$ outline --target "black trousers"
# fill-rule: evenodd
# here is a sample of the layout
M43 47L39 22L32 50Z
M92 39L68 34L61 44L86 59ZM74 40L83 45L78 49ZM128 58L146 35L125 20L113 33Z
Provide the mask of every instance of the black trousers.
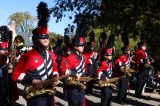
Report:
M136 96L140 96L142 92L144 86L147 81L148 77L148 69L144 69L140 71L137 75L137 79L136 88L135 92Z
M123 103L126 99L127 92L129 79L128 77L123 77L125 78L121 78L119 81L119 86L118 93L117 97L120 102L123 101Z
M72 87L74 88L71 88L68 94L68 105L71 106L83 106L84 101L85 97L85 95L84 91L80 91L79 89Z
M88 76L93 77L94 78L96 74L96 65L95 67L96 63L93 64L89 64L88 67ZM87 82L87 84L86 93L91 94L93 93L93 89L95 81L91 81Z
M5 78L0 78L0 106L6 106L7 105L7 101L8 91L6 88L7 88L7 79Z
M54 96L44 95L39 96L28 100L27 101L27 106L54 106Z
M112 93L112 88L110 87L105 87L101 89L101 106L110 106L111 105Z
M91 81L87 82L86 94L92 94L93 93L94 81Z
M63 95L64 99L67 99L67 93L66 89L67 83L67 79L65 79L67 78L63 79Z

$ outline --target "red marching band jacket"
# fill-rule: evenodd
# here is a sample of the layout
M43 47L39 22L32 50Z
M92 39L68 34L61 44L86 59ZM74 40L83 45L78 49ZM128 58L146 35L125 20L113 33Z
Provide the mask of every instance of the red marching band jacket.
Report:
M7 87L6 84L2 87L6 87L4 88L7 89L8 91L8 89L12 91L9 98L11 99L8 101L12 102L15 101L19 99L19 94L17 86L17 83L15 81L9 80L10 78L9 77L12 77L10 76L9 76L8 72L8 68L9 60L8 55L5 60L1 59L0 60L0 78L6 79L6 74L8 74L8 79L8 81L12 81L10 82L5 82L9 84L8 85L9 88L5 88ZM9 85L10 84L12 85ZM9 87L10 86L12 87Z
M124 75L124 73L120 71L120 67L126 66L130 67L131 60L129 59L131 58L129 58L124 54L122 55L117 59L116 59L114 63L115 63L116 71L114 72L115 76L120 76Z
M94 64L95 61L92 60L95 60L95 56L97 55L97 52L93 51L86 51L84 54L86 58L86 74L88 73L88 67L87 66L90 65Z
M106 60L102 61L99 67L97 72L98 76L98 79L103 79L101 80L110 79L112 75L112 62L110 61L104 61Z
M63 75L67 74L66 71L67 68L68 70L67 61L66 60L67 56L62 56L61 59L60 66L61 74Z
M71 71L71 75L72 77L76 77L77 74L81 74L81 76L86 76L85 67L86 59L84 55L83 55L79 57L76 53L72 53L72 54L68 56L62 57L62 60L60 64L61 66L62 75L68 74L69 72L70 71ZM84 98L83 106L86 106L86 103Z
M136 51L134 58L137 65L141 64L145 64L145 63L149 62L148 59L147 53L142 50L141 51L140 49Z
M28 82L31 83L34 77L36 79L44 80L48 79L50 77L55 76L53 75L59 76L56 60L56 56L55 55L52 51L48 50L46 50L46 54L47 54L46 60L43 60L38 52L34 49L31 50L23 54L20 59L14 70L13 77L11 78L15 81L22 81L22 82L24 81L28 83Z
M84 55L81 56L81 59L79 59L78 55L74 53L73 53L69 56L63 57L61 63L61 68L62 74L67 74L70 69L71 73L71 76L76 77L77 74L81 74L81 76L85 76L86 74L85 67L86 59Z

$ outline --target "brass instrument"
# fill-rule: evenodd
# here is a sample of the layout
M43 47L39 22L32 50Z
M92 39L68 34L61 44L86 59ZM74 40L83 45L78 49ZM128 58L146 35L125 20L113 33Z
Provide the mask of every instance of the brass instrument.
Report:
M150 64L146 63L144 66L146 67L144 68L152 68L154 67Z
M129 77L133 74L131 73L136 73L136 71L135 70L128 67L129 66L123 66L125 67L121 67L120 70L125 73L127 77Z
M56 93L56 89L53 89L52 85L54 81L55 82L61 80L68 77L70 74L68 74L58 77L49 79L44 81L43 86L43 88L38 88L34 86L30 85L25 85L24 93L24 97L25 99L29 99L40 95L46 94L50 95L50 96L55 94Z
M115 83L117 83L119 79L123 78L124 77L126 76L121 76L119 77L112 78L108 80L100 80L99 79L98 84L100 88L110 86L113 88L117 88L116 87Z
M76 86L80 88L80 89L84 91L86 88L86 84L85 86L86 82L88 82L92 80L97 80L97 78L87 77L80 77L79 79L74 77L68 77L67 81L69 82L67 82L69 86Z
M23 36L17 35L14 40L14 43L16 47L23 46L24 44L24 38L22 37Z
M145 66L144 64L145 68L152 68L154 67L150 64L154 62L154 60L149 54L147 60L147 61L151 63L149 64L150 63L146 63Z

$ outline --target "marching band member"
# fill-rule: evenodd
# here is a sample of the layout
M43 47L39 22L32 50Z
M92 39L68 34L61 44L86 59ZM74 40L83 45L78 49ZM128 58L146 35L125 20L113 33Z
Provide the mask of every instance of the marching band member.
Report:
M148 72L148 67L150 66L150 62L148 58L146 51L145 53L146 48L146 44L143 42L139 42L138 45L138 50L136 51L134 59L135 59L136 64L138 73L136 74L138 74L137 77L137 83L135 93L137 97L141 97L141 94L144 86L147 80Z
M116 72L119 73L120 76L125 74L126 73L121 71L121 67L130 67L130 59L129 54L130 56L130 51L129 47L122 47L122 49L121 49L123 53L115 62L116 66L117 64L119 68L118 68L120 72ZM120 104L124 104L126 102L127 88L128 90L129 77L131 76L127 76L122 78L119 80L119 86L118 93L117 97Z
M65 74L69 73L69 69L71 73L71 77L77 78L78 79L84 76L86 76L85 67L85 56L82 54L84 50L85 41L83 37L77 36L75 36L72 41L73 45L73 53L65 58L66 62L66 64L62 65L62 68L67 66L66 71L65 69L63 73ZM75 85L68 85L68 105L71 106L85 106L85 92L79 87Z
M95 59L97 59L97 55L98 55L96 51L95 50L95 46L94 37L95 35L93 31L91 31L90 35L89 33L90 39L90 43L89 41L87 46L88 46L87 52L86 50L84 54L86 58L86 63L87 61L86 66L86 70L87 76L91 77L92 78L96 77L97 64L97 60ZM94 82L92 79L91 81L87 82L86 94L88 95L92 95L93 94L93 90Z
M13 76L13 80L16 81L18 81L24 84L29 84L36 87L38 88L36 89L43 88L44 84L44 81L50 78L54 77L58 77L59 75L57 67L56 58L55 54L50 50L49 49L49 38L47 26L47 23L49 19L49 14L47 6L47 4L41 1L37 8L38 14L39 15L38 18L39 20L38 27L32 31L33 36L32 37L33 45L33 49L24 53L21 57L14 70ZM27 99L27 105L30 106L53 106L54 104L54 100L53 95L51 96L47 94L43 94L33 98ZM53 83L53 89L56 84L57 83Z
M61 59L60 66L61 74L64 75L65 75L66 68L67 70L68 68L66 61L66 58L72 54L72 49L70 44L67 44L64 48L64 54L63 54ZM67 92L67 78L63 79L63 90L64 100L65 100L69 99L66 97L68 97Z
M13 68L14 68L12 63L13 57L12 58L10 51L11 53L11 49L8 48L11 48L12 40L12 32L6 27L8 26L1 26L0 29L0 105L3 106L8 106L12 105L13 102L18 99L18 90L15 82L13 82L11 78L12 76Z
M121 78L119 81L119 86L117 98L119 103L121 104L125 104L126 102L127 91L128 87L129 79L130 76L127 76L127 75L124 69L126 69L123 67L127 67L130 68L131 62L130 51L129 44L129 40L127 32L123 31L125 32L122 32L121 37L124 44L124 47L121 48L121 50L123 54L120 56L119 57L119 58L115 60L115 66L117 66L117 71L116 73L120 76L124 75L125 73L126 75L126 77Z
M112 74L112 53L113 49L112 46L113 48L114 39L114 35L111 34L109 40L108 38L106 53L105 51L104 59L102 60L98 69L98 79L103 80L107 80L107 82L110 78L111 80ZM109 106L111 105L112 95L112 87L110 86L105 86L107 87L103 87L101 90L101 106Z

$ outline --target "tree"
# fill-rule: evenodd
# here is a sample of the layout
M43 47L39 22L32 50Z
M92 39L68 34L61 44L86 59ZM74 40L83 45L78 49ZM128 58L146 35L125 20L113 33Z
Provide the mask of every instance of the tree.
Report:
M120 24L121 25L130 25L127 23L133 23L138 21L136 20L141 20L143 16L144 18L144 20L148 18L156 19L160 19L160 1L158 0L55 0L55 6L50 10L53 12L53 16L56 17L57 17L57 21L61 20L61 18L67 16L68 13L70 13L69 19L70 18L71 18L81 14L87 18L87 20L92 22L91 25L94 26L107 26L111 24L113 25L117 24L116 25Z
M152 37L157 39L157 37L160 38L159 34L160 24L160 0L54 0L55 4L51 9L53 16L57 18L57 22L61 20L62 18L67 16L70 18L75 17L74 21L77 25L78 32L83 33L86 31L85 33L91 28L100 29L104 29L111 30L111 32L113 32L117 35L118 35L124 30L133 35L132 37L136 38L138 34L139 36L143 31L147 32L146 36L146 41L150 41L150 38L149 33L153 33Z
M13 14L9 16L9 20L12 20L16 22L16 30L24 32L31 32L33 30L34 26L34 22L38 20L28 12L15 12L17 13L13 13Z
M52 47L55 46L56 42L57 44L57 39L60 38L64 39L63 38L63 36L55 33L53 32L49 32L50 39L50 43Z

